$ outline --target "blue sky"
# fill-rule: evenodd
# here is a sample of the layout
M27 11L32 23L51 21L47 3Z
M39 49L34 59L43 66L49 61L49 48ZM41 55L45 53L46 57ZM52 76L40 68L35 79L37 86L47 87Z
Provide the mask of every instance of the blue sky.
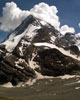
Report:
M44 2L50 5L50 6L55 5L56 6L58 10L58 14L57 14L59 17L60 23L61 21L61 26L65 24L69 25L70 27L74 27L76 31L76 33L79 33L80 32L80 28L79 28L78 24L80 21L80 0L0 0L0 18L2 15L2 9L5 5L6 2L10 2L13 1L17 4L20 9L25 10L31 10L29 9L33 8L34 5L40 3L40 2ZM0 41L1 41L10 33L8 32L4 32L0 30Z

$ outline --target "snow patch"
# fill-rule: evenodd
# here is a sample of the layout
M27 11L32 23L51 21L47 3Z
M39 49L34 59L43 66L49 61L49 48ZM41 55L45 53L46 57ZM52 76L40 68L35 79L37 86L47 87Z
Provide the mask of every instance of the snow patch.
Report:
M41 20L40 22L42 25L46 25L47 23L45 21Z
M75 89L78 89L76 90L80 89L80 87L76 87Z
M7 88L12 88L13 86L11 82L9 82L1 86Z
M34 52L32 55L31 61L29 58L29 62L28 60L29 65L32 69L39 68L39 65L34 61L33 61L36 55Z
M22 86L30 85L28 86L30 86L34 84L34 82L35 84L37 80L42 79L50 79L54 77L48 76L44 76L39 73L35 71L36 75L36 78L34 79L29 79L28 82L22 84Z
M35 71L36 75L36 78L34 79L30 79L26 82L21 82L16 86L14 86L10 83L12 82L5 83L7 84L2 85L2 87L11 88L15 87L13 88L18 87L25 87L26 85L31 86L35 83L37 82L35 81L42 79L40 80L45 79L50 79L50 82L55 81L52 79L56 78L55 79L61 78L59 79L68 79L76 77L80 77L80 76L71 75L67 75L55 77L51 76L53 77L49 76L45 76L41 75L42 74ZM80 83L79 79L77 82L70 83L68 84L64 84L67 85L71 85L75 84ZM80 89L80 87L76 87L75 89ZM45 84L47 84L46 82Z
M23 45L19 47L20 52L20 56L23 56L23 49L22 51Z
M37 33L33 31L35 30L38 29L40 29L40 26L38 26L38 27L31 24L30 24L26 30L21 34L16 36L15 35L11 35L6 41L1 44L7 46L5 47L8 52L12 52L14 49L18 44L22 37L27 36L31 41L33 38Z
M54 43L56 38L55 36L51 36L51 42Z
M60 48L53 44L44 42L45 43L34 43L34 46L39 46L37 47L44 46L51 48L55 48L65 55L68 56L69 56L80 61L80 57L77 58L77 55L75 55L71 54L70 50L65 50L62 48Z
M65 85L72 85L80 83L80 80L76 82L73 82Z
M39 26L35 26L31 24L31 26L30 24L28 28L27 29L28 31L26 35L24 36L27 36L30 40L34 39L32 38L38 33L34 31L37 29L38 29L42 28Z
M20 69L24 69L25 68L19 65L19 61L16 61L15 64L16 67Z
M25 55L23 53L27 45L28 47L31 43L24 40L21 41L21 46L19 47L20 55L21 56ZM24 46L25 44L25 48Z
M25 68L21 66L18 64L21 63L25 62L25 60L20 58L19 60L15 62L15 66L18 68L23 70Z
M76 76L74 75L66 75L58 77L62 79L67 79L74 78Z
M5 47L8 52L12 52L19 42L26 32L27 31L23 32L22 34L18 35L13 38L13 40L12 42L10 38L6 40L6 41L1 44L7 46Z

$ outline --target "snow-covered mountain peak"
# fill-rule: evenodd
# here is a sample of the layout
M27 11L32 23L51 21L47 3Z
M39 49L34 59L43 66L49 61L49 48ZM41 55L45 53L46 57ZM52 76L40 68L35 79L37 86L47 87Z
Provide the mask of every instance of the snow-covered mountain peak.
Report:
M0 45L5 45L6 50L10 52L12 52L14 49L18 44L21 40L22 38L26 38L27 41L32 42L30 41L41 42L46 39L46 37L48 38L53 37L51 35L53 32L54 36L58 36L56 35L61 34L54 28L55 27L46 22L33 16L34 15L29 15L15 30L6 38L8 39L4 39L6 40ZM33 40L34 36L36 38ZM51 41L50 39L49 41Z
M1 71L0 76L0 80L2 83L10 82L14 85L16 85L20 82L24 82L30 79L31 80L34 78L38 77L40 75L56 76L68 74L73 74L79 70L80 72L80 56L79 58L80 52L79 48L80 46L80 40L76 35L71 33L67 33L64 35L63 35L50 24L49 23L35 17L31 15L30 15L11 33L5 40L5 41L0 44L0 69Z
M22 48L24 48L23 44L24 45L29 46L29 45L37 43L50 43L62 48L69 50L71 46L77 46L79 50L80 46L80 44L79 40L80 40L75 34L71 33L67 33L64 35L63 35L50 24L46 22L45 21L35 17L32 15L30 15L23 21L22 22L5 40L1 45L4 45L6 50L9 52L13 52L14 50L17 46L19 43L21 46L20 48L21 52L22 52ZM24 53L20 53L22 54Z

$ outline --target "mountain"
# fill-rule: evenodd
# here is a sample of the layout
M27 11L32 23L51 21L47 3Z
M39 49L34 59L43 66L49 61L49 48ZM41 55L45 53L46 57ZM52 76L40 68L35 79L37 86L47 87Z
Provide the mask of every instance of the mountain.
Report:
M50 24L46 22L31 15L29 15L13 32L9 34L9 35L0 45L0 84L4 84L5 83L10 82L14 85L16 85L20 82L25 82L29 80L36 79L40 76L38 75L43 75L43 77L48 76L58 76L68 74L72 75L77 74L79 73L80 69L80 65L79 48L79 44L80 38L76 36L77 35L71 33L67 33L64 35L63 35Z

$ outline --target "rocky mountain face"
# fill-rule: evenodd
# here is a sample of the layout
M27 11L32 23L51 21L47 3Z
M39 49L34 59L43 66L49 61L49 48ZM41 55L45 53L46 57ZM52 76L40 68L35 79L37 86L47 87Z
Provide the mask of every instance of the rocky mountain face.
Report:
M75 35L68 33L67 32L64 36L51 25L40 19L33 17L35 16L30 15L4 40L5 41L0 44L0 84L4 84L5 83L10 82L14 85L16 85L20 82L25 82L29 80L29 79L33 79L37 77L37 76L36 72L42 74L43 76L47 75L48 76L58 76L68 74L73 75L79 73L80 69L80 61L76 58L79 56L79 40ZM71 56L66 53L69 52L70 51ZM77 57L76 56L77 54Z
M74 54L77 54L78 57L80 54L79 50L80 46L80 39L78 38L77 37L75 34L71 33L67 33L64 35L60 36L56 38L55 43L58 47L61 47L65 49L66 50L72 50L70 51Z

